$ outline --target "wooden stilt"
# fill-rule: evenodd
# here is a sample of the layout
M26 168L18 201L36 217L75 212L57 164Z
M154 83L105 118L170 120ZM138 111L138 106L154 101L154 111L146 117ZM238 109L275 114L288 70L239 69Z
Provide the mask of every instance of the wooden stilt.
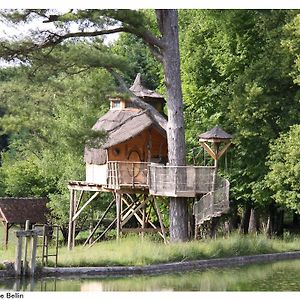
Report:
M4 239L5 248L6 250L8 246L9 232L9 226L8 222L4 222L4 232L5 230Z
M76 230L76 221L73 215L72 222L73 220L72 233L72 248L76 247L75 246L75 242ZM77 201L77 192L75 189L74 193L73 206L73 213L74 215L76 211Z
M142 232L141 234L143 240L145 234L144 233L146 221L146 204L142 209ZM144 202L146 202L146 195L144 195Z
M161 230L163 237L165 245L167 243L166 234L165 228L163 222L161 213L157 202L155 197L153 195L153 200L155 207L156 212L158 217L161 229Z
M115 218L106 229L102 232L100 236L95 239L95 240L88 248L92 247L95 243L103 237L112 227L116 222L117 220L117 218Z
M89 244L89 242L96 231L100 225L107 214L109 210L115 202L115 200L113 200L109 205L106 210L103 214L102 216L99 220L94 228L91 232L84 244L84 247L88 242Z
M117 193L115 193L116 209L116 225L117 237L117 241L120 237L121 231L121 201L121 194Z
M68 239L68 249L71 250L72 248L72 242L73 224L73 220L74 210L73 212L74 206L74 191L72 188L70 191L70 203L69 218L69 222Z

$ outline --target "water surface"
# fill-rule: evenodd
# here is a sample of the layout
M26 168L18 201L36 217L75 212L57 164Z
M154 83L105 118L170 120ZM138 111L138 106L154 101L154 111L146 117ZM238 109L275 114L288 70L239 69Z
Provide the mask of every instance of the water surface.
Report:
M70 278L45 278L28 281L0 280L0 290L29 291L300 291L300 260L290 260L280 262L259 264L232 268L215 268L203 271L188 272L156 276L136 276L117 278L108 277Z

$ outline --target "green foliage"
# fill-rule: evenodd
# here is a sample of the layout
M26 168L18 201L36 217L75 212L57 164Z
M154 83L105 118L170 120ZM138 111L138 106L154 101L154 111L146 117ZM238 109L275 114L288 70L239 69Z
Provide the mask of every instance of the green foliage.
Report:
M299 184L300 180L300 143L299 139L300 135L300 125L296 125L291 127L287 133L283 134L271 144L268 163L269 171L266 177L266 186L271 189L273 199L278 203L299 213L300 213L300 188Z
M60 76L54 77L41 84L39 75L35 82L33 77L29 80L25 75L18 77L18 81L12 80L1 85L2 106L5 112L0 122L3 132L10 135L8 150L2 154L3 162L0 172L4 175L1 179L2 188L1 193L12 196L47 196L50 200L49 206L52 211L52 217L53 221L65 227L68 221L69 199L69 192L67 188L68 180L84 180L85 168L83 160L84 147L87 141L96 135L90 130L97 118L107 110L108 102L106 96L113 86L112 80L105 71L91 69L88 74L83 73L70 77ZM100 143L105 135L97 133Z
M299 90L291 76L291 71L294 67L293 57L282 44L287 38L287 24L296 20L297 12L285 10L280 11L266 10L262 11L258 10L195 10L181 12L181 23L182 27L181 38L182 74L186 121L186 134L189 148L198 146L196 136L217 124L221 125L226 131L234 135L234 148L230 149L230 177L232 197L237 200L246 201L258 200L260 202L266 201L267 193L262 181L267 171L266 165L267 155L270 141L278 136L280 132L288 130L289 126L298 122L300 114L299 101Z
M141 73L142 75L143 84L148 88L153 90L157 90L162 81L163 76L162 72L162 68L160 64L155 60L148 47L139 39L137 37L130 34L122 33L112 48L113 52L119 55L123 55L127 60L130 66L125 74L124 78L129 85L131 85L137 73Z

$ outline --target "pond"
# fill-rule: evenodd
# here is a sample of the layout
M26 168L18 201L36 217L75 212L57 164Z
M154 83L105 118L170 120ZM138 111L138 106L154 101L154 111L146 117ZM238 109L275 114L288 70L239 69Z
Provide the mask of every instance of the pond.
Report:
M155 276L137 276L118 278L107 277L71 278L44 278L36 280L26 281L0 280L0 290L29 291L300 291L300 260L285 261L252 265L230 268L216 268L203 271L198 271Z

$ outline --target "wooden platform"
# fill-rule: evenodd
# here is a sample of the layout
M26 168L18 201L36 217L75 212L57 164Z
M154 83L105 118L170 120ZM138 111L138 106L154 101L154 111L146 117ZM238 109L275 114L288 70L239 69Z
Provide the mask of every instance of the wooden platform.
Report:
M145 184L135 183L134 185L130 184L119 184L117 188L113 188L113 186L108 187L107 185L102 185L94 183L92 183L84 181L69 181L68 188L68 189L73 190L85 191L89 191L114 192L132 194L138 193L139 194L148 194L149 192L149 186Z

